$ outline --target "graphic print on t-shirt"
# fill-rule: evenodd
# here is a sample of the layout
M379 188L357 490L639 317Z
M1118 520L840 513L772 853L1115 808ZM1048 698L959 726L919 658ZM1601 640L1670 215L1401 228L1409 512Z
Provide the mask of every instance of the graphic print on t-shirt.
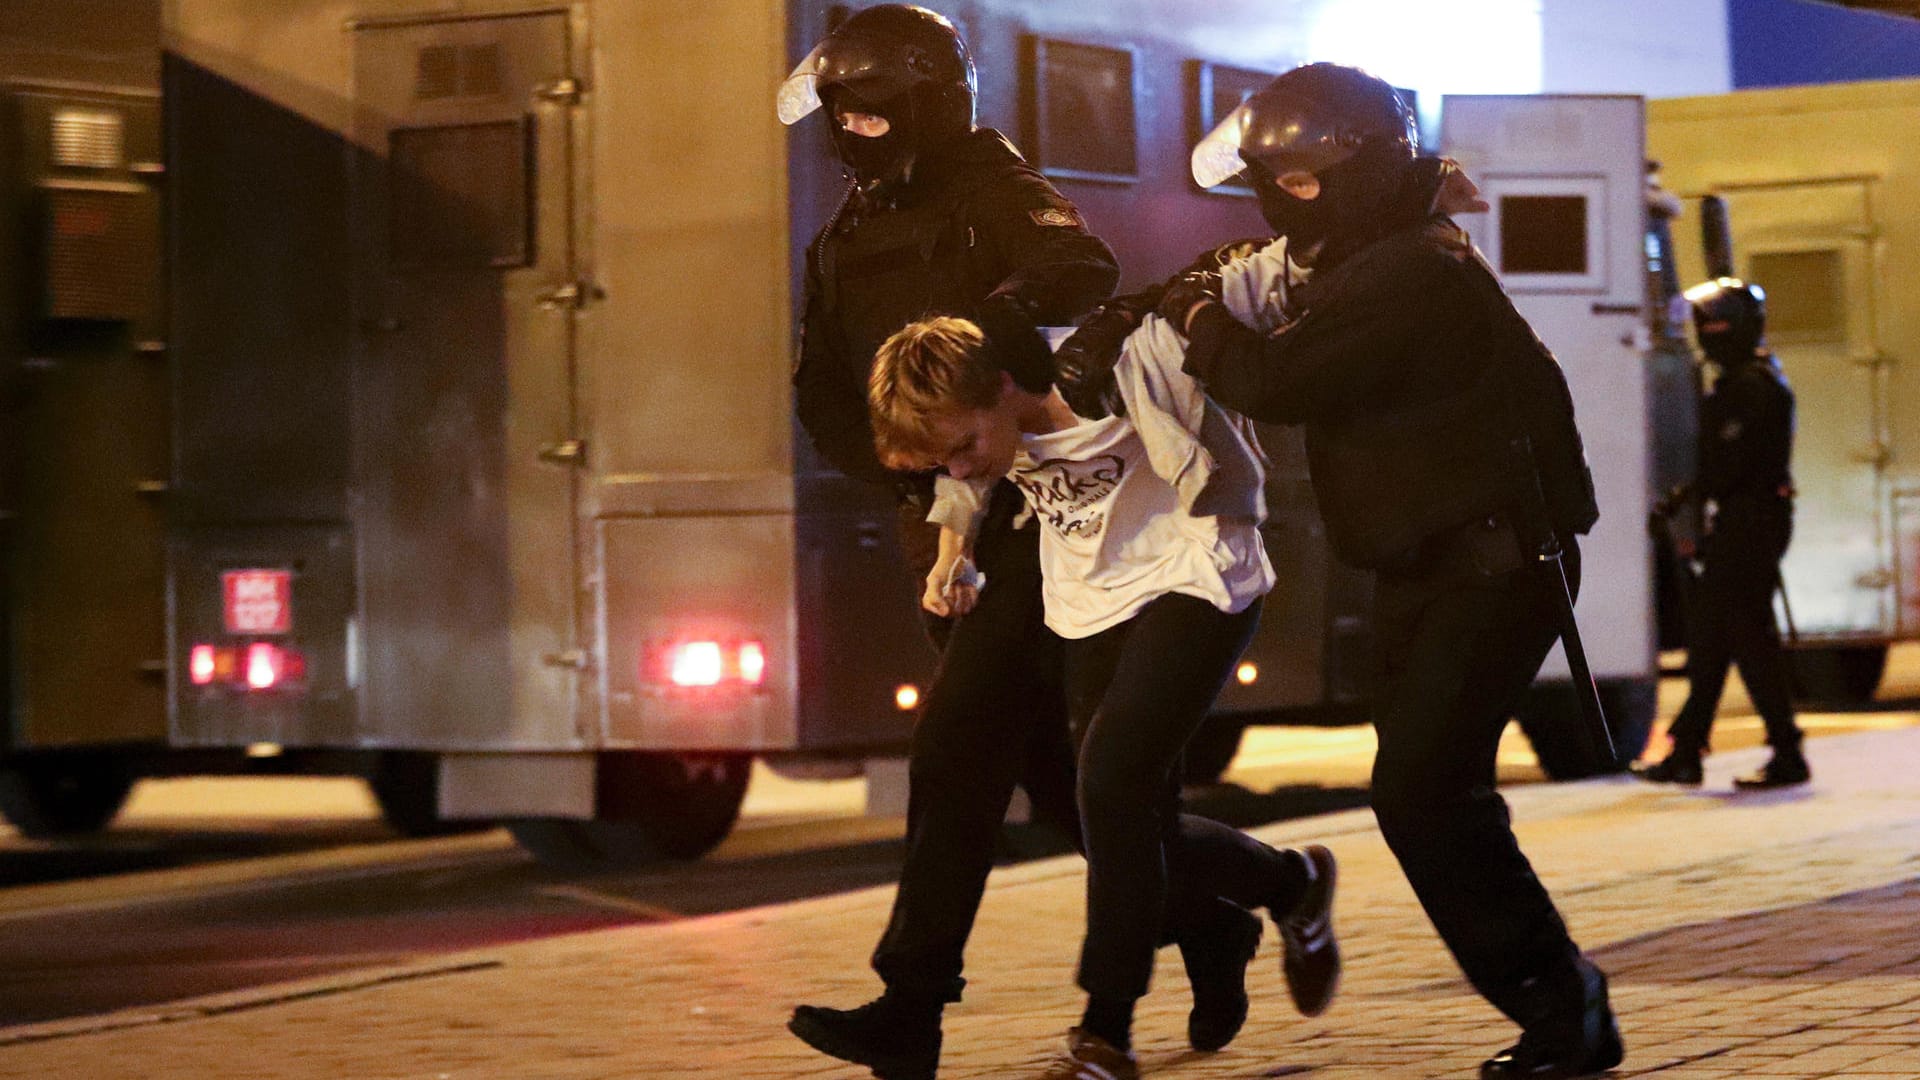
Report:
M1118 455L1105 454L1086 460L1054 458L1014 469L1012 479L1023 491L1039 517L1063 537L1091 538L1099 535L1106 523L1105 513L1096 508L1116 489L1125 474L1126 461Z

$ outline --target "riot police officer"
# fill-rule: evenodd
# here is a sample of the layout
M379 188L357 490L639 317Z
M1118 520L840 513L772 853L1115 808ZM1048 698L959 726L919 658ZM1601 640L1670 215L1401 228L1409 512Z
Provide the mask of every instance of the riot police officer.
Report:
M1689 696L1670 729L1673 749L1665 759L1634 771L1646 781L1696 785L1703 781L1702 760L1730 665L1736 664L1764 725L1773 756L1760 771L1734 780L1738 787L1756 789L1796 785L1811 779L1790 697L1790 681L1775 619L1773 596L1780 583L1779 563L1788 546L1792 527L1791 451L1795 411L1793 395L1775 357L1764 344L1765 296L1761 287L1733 278L1720 278L1687 290L1697 338L1715 379L1699 403L1699 477L1660 508L1668 513L1687 502L1698 503L1706 526L1697 557L1699 572L1687 594Z
M1244 171L1298 270L1288 303L1298 317L1268 336L1237 322L1217 300L1217 274L1190 271L1162 289L1155 309L1189 334L1186 367L1221 404L1261 421L1304 425L1312 484L1334 549L1347 562L1376 571L1375 624L1387 678L1374 712L1379 741L1371 797L1384 835L1437 929L1475 987L1524 1030L1518 1043L1484 1063L1482 1077L1574 1077L1605 1071L1622 1058L1603 973L1581 954L1513 836L1507 807L1495 790L1495 749L1509 716L1559 634L1568 599L1560 572L1541 556L1557 553L1577 581L1577 535L1590 528L1598 513L1564 376L1458 227L1434 208L1446 187L1463 183L1450 163L1420 156L1411 112L1390 85L1355 68L1315 63L1281 75L1234 112L1193 151L1194 178L1206 188Z
M863 10L832 31L798 66L779 91L779 117L789 125L819 110L849 179L845 200L808 250L801 350L794 377L798 417L821 456L847 476L892 485L901 496L903 538L912 564L922 575L933 565L937 530L924 521L932 478L894 473L876 458L865 392L876 349L895 330L934 313L968 316L999 339L1026 343L1008 354L1048 357L1035 326L1069 324L1111 292L1119 273L1110 249L1086 229L1077 210L995 130L974 127L975 71L965 43L948 20L924 8L887 3ZM1013 526L1023 497L1002 481L974 546L986 583L972 612L935 635L946 639L940 673L928 694L911 743L907 851L892 916L872 960L887 989L879 999L857 1009L799 1006L788 1026L817 1050L867 1066L882 1078L931 1079L940 1056L942 1008L960 997L962 959L1014 785L1025 786L1039 816L1078 834L1060 643L1044 626L1036 529ZM1247 1015L1243 973L1260 937L1260 921L1224 901L1204 925L1174 928L1196 990L1189 1035L1196 1046L1214 1050L1232 1038ZM1015 372L1024 386L1045 389L1049 370Z

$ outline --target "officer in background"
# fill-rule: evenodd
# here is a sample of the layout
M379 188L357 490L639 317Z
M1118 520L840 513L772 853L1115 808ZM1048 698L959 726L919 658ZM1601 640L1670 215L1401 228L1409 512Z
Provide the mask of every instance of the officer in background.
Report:
M803 60L779 91L779 118L788 125L822 109L834 149L851 178L843 202L808 249L802 339L794 380L799 419L821 456L847 476L889 485L900 495L903 545L918 576L933 566L938 533L925 522L932 479L890 471L877 458L868 415L867 384L877 346L906 324L937 313L969 317L1037 369L1013 373L1030 390L1050 386L1049 351L1035 326L1069 324L1110 293L1119 276L1111 249L1087 231L1076 209L996 131L974 127L975 71L966 45L948 20L924 8L890 3L862 10L833 31ZM886 1080L932 1080L939 1060L942 1011L960 996L962 960L1015 782L1026 788L1038 816L1077 837L1078 825L1059 640L1044 626L1037 529L1014 527L1023 496L1004 480L994 491L974 548L986 584L966 618L933 627L945 653L913 734L905 863L892 915L872 960L887 989L879 999L854 1010L800 1005L788 1027L825 1054L867 1066ZM1237 1034L1247 1012L1243 975L1261 934L1259 919L1227 904L1209 925L1175 931L1196 989L1189 1033L1197 1047L1216 1049Z
M1387 677L1374 711L1379 744L1371 796L1384 835L1433 923L1475 987L1524 1030L1518 1043L1483 1064L1482 1077L1577 1077L1611 1069L1623 1055L1602 972L1581 954L1513 836L1507 806L1495 790L1495 755L1502 730L1558 635L1569 599L1553 553L1577 582L1577 534L1587 532L1598 514L1564 376L1461 230L1435 209L1445 193L1473 190L1450 162L1418 157L1413 115L1390 85L1354 68L1317 63L1283 74L1234 112L1193 151L1194 178L1206 188L1244 170L1296 268L1288 304L1298 317L1270 336L1241 325L1218 301L1218 274L1190 271L1165 286L1154 309L1190 335L1186 367L1219 403L1259 421L1304 425L1312 484L1336 554L1353 565L1377 571L1374 624ZM1099 370L1071 340L1063 348L1078 370ZM1083 378L1068 399L1093 390Z
M1643 780L1698 786L1703 780L1702 763L1729 668L1734 663L1764 724L1772 758L1759 772L1735 779L1737 788L1760 789L1797 785L1811 779L1790 696L1790 680L1774 612L1773 597L1780 584L1779 564L1790 542L1793 508L1790 462L1795 420L1794 398L1777 360L1764 343L1765 295L1761 287L1733 278L1720 278L1687 290L1699 344L1717 378L1699 402L1699 476L1655 511L1667 516L1686 503L1699 503L1706 526L1697 559L1698 575L1687 595L1689 697L1671 727L1672 748L1666 759L1634 770Z

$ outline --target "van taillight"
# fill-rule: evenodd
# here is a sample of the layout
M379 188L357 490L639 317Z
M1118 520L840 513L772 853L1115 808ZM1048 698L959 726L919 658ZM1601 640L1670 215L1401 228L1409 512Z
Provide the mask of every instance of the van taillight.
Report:
M272 643L256 642L240 646L196 644L189 650L188 675L192 684L198 686L220 685L249 690L269 690L303 683L306 676L306 658L303 652Z
M202 686L210 684L214 681L216 669L216 651L212 645L201 644L193 646L190 653L189 666L190 679L193 684Z
M763 684L766 670L766 658L764 649L759 642L742 642L738 649L738 665L741 681L751 686L759 686Z
M718 689L757 689L764 685L769 664L764 644L758 641L681 640L651 642L643 650L642 665L643 682L669 684L674 687L691 690Z
M682 642L673 649L669 679L676 685L684 687L705 687L719 685L723 674L723 653L719 643L707 641Z

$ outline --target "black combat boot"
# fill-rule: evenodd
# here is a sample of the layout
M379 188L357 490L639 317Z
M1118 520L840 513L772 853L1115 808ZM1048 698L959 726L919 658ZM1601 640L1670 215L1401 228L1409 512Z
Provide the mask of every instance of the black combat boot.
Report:
M1754 773L1736 778L1734 782L1736 788L1744 790L1762 790L1800 785L1810 781L1810 769L1806 760L1797 748L1790 751L1776 751L1765 766Z
M1180 940L1179 946L1192 991L1193 1002L1188 1021L1189 1044L1196 1050L1210 1052L1224 1048L1237 1036L1247 1018L1249 1003L1245 982L1246 969L1256 953L1263 931L1262 920L1243 909L1228 908L1230 915Z
M812 1048L833 1057L869 1068L878 1080L935 1080L940 1055L942 1002L908 999L889 992L865 1005L848 1010L808 1005L797 1006L788 1023L789 1030Z
M1538 1019L1528 1023L1518 1043L1482 1064L1481 1080L1567 1080L1598 1075L1620 1064L1625 1052L1608 998L1606 979L1599 969L1583 959L1571 977L1533 980L1541 999Z
M1633 774L1643 780L1655 783L1668 783L1686 786L1700 786L1704 779L1701 753L1697 750L1676 745L1665 759L1648 765L1636 765L1632 767Z

